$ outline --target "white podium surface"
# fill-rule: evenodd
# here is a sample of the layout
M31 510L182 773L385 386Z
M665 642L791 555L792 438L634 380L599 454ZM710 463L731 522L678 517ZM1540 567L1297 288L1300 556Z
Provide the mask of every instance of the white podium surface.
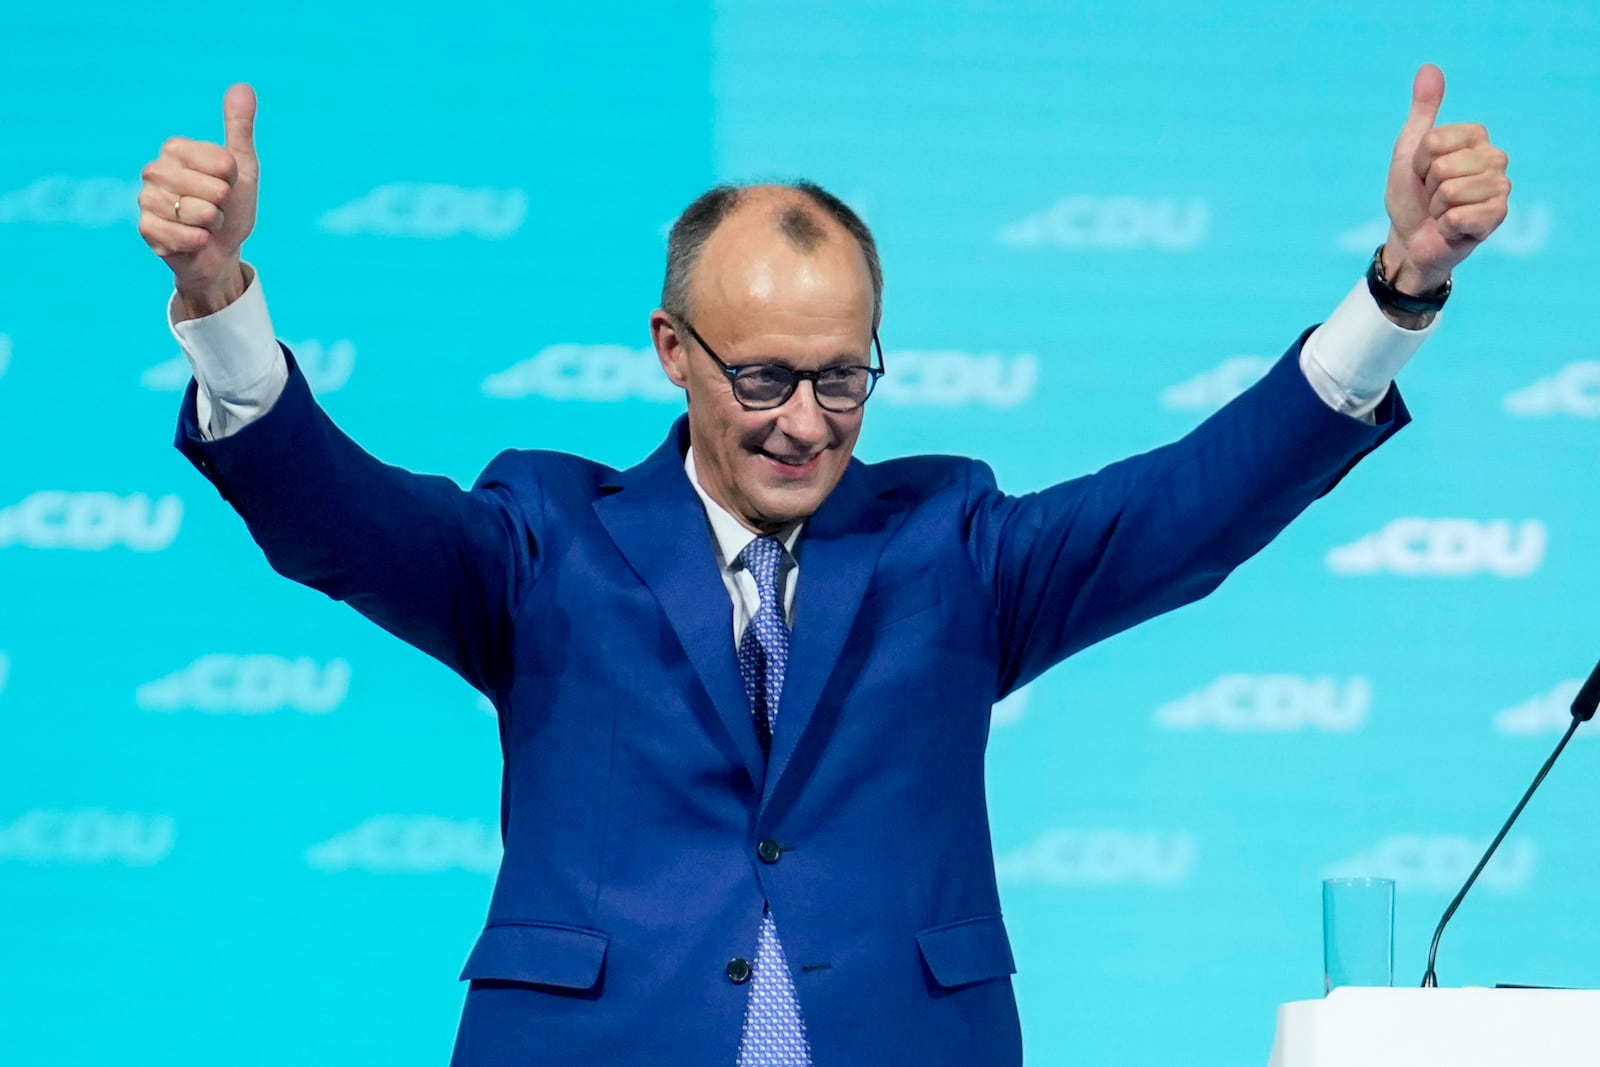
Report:
M1320 1000L1291 1002L1279 1006L1276 1033L1269 1067L1577 1067L1600 1066L1600 991L1472 988L1343 988Z

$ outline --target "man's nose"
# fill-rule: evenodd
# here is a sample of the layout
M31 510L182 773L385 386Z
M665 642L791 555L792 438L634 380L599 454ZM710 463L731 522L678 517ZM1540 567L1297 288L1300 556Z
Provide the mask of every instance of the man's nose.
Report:
M779 409L778 428L791 440L810 446L819 444L826 440L829 430L824 411L817 401L814 381L804 380L797 384L795 391Z

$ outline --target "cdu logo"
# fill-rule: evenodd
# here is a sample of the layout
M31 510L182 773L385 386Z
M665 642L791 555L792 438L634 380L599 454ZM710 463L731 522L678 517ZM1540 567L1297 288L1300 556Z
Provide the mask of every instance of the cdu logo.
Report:
M326 232L341 235L369 234L374 236L439 240L466 234L489 240L504 240L521 228L527 213L527 197L522 189L468 188L444 184L396 183L385 184L354 200L321 215L317 225Z
M290 709L311 714L325 714L338 708L347 696L352 669L344 659L333 659L324 664L303 656L292 660L276 655L236 655L217 653L202 656L181 670L137 687L135 705L143 711L174 712L189 709L218 714L257 714Z
M636 349L620 345L565 343L547 346L532 357L485 378L481 387L484 395L507 400L533 396L562 401L615 402L634 399L663 402L681 400L683 392L666 377L653 348Z
M1046 209L1001 227L995 238L1004 247L1023 249L1050 247L1078 250L1131 251L1149 249L1166 252L1188 251L1200 245L1208 236L1212 215L1208 201L1194 196L1182 201L1172 197L1147 199L1130 196L1099 196L1076 195L1063 198Z
M313 339L288 345L313 391L319 394L335 392L344 387L353 372L356 355L353 341L341 339L328 343ZM186 357L181 352L172 358L148 368L141 374L140 383L144 389L160 392L177 392L185 389L192 375L191 367Z
M170 816L89 809L69 811L35 810L25 813L9 825L0 824L0 862L11 861L35 865L98 865L151 866L165 859L175 844L176 824Z
M27 223L98 228L136 222L139 212L137 201L141 184L117 178L74 178L63 176L51 176L36 180L28 186L0 195L0 223Z
M1214 368L1163 390L1159 398L1160 406L1167 410L1207 412L1221 408L1264 376L1276 361L1264 357L1247 355L1228 357Z
M1292 675L1259 675L1229 674L1217 678L1207 686L1159 708L1153 718L1162 729L1176 731L1212 729L1228 732L1281 733L1308 730L1343 733L1353 731L1363 726L1372 705L1372 686L1364 676L1340 680L1324 676L1310 678Z
M884 364L891 369L879 382L873 398L898 406L938 408L977 406L1008 408L1020 406L1032 398L1038 381L1037 359L1031 352L1008 356L998 353L905 350L888 353Z
M497 831L478 821L460 821L434 816L376 815L353 828L307 849L306 862L313 869L326 872L356 870L377 873L419 874L457 870L490 875L497 870L503 849Z
M1513 205L1506 219L1495 232L1493 241L1483 243L1483 248L1492 252L1516 258L1532 256L1544 250L1554 229L1552 210L1546 202L1532 202ZM1335 242L1342 251L1370 257L1373 249L1386 239L1390 224L1387 217L1380 217L1349 229L1338 235Z
M14 505L0 509L0 548L19 546L40 549L65 549L81 551L104 551L120 544L134 551L151 552L167 549L178 534L183 514L182 499L168 494L156 502L143 492L124 496L103 492L68 492L41 489Z
M1079 888L1138 886L1173 888L1191 881L1199 856L1195 836L1186 832L1134 831L1118 829L1059 829L1047 832L1033 842L996 858L996 872L1001 881Z
M1383 529L1329 551L1324 559L1330 570L1343 575L1362 575L1385 571L1404 576L1458 578L1484 574L1515 579L1533 574L1544 561L1547 537L1545 523L1528 519L1514 525L1505 520L1399 518L1388 523Z
M1496 713L1493 720L1494 729L1497 733L1508 736L1529 736L1564 732L1572 723L1571 707L1581 687L1581 679L1569 679L1557 683L1549 690ZM1576 737L1595 736L1592 730L1580 729Z
M1337 862L1326 872L1325 877L1349 877L1376 876L1394 879L1399 890L1455 893L1475 867L1488 843L1459 836L1401 834L1386 838L1367 851ZM1531 883L1537 865L1538 851L1534 842L1524 839L1505 842L1481 875L1478 885L1496 892L1515 892L1524 889Z
M1514 417L1537 418L1565 415L1582 418L1600 418L1600 361L1579 361L1567 365L1552 375L1537 380L1505 396L1502 403L1505 410Z

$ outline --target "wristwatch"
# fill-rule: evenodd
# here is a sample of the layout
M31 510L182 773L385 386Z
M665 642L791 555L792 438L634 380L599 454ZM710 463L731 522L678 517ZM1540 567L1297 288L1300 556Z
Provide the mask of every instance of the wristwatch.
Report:
M1383 247L1381 243L1375 251L1366 274L1366 280L1370 293L1381 307L1404 314L1417 315L1436 313L1443 307L1452 290L1452 282L1449 278L1439 287L1425 294L1415 295L1403 293L1396 289L1384 274L1382 259Z

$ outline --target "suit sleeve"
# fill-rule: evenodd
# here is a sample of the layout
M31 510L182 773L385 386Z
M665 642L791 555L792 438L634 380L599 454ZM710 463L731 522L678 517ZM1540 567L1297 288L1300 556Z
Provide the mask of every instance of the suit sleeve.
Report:
M505 456L492 463L469 492L443 477L416 474L375 460L338 429L316 402L287 348L290 372L282 394L267 413L226 438L205 440L196 421L194 382L184 397L175 444L239 513L275 571L353 606L384 628L445 663L480 690L491 694L507 677L511 615L533 577L536 537L541 501L529 477L511 486L514 464Z
M994 593L1001 656L999 691L1010 692L1076 651L1138 623L1207 595L1236 567L1256 553L1313 501L1331 489L1360 459L1410 420L1397 389L1392 389L1374 413L1373 425L1333 411L1312 389L1299 369L1299 353L1307 331L1263 379L1177 442L1114 464L1094 474L1019 497L999 493L987 468L976 467L969 490L968 543L974 563Z

